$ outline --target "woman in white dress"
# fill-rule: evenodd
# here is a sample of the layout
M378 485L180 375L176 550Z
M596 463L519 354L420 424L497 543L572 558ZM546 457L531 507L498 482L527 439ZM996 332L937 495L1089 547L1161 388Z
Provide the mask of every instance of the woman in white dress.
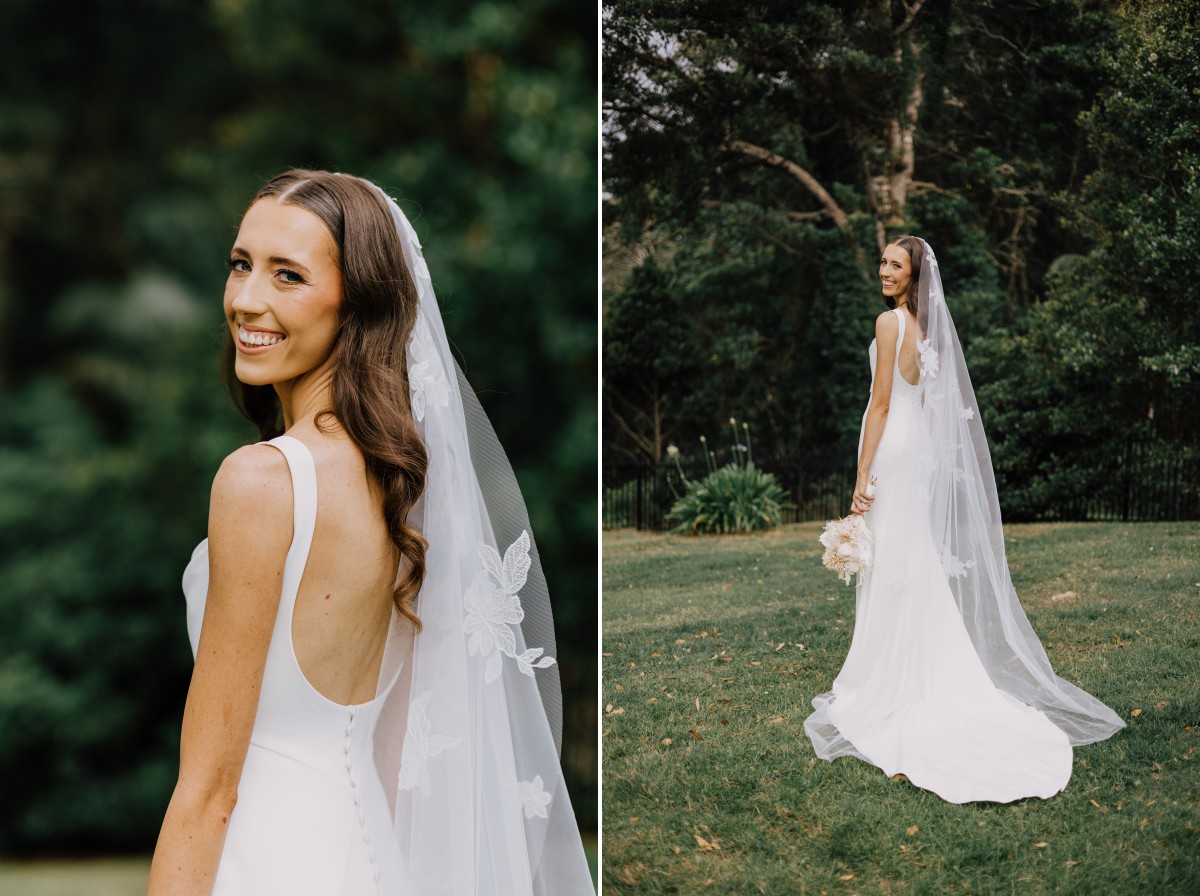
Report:
M240 896L362 894L578 894L594 892L558 763L562 717L548 600L520 494L496 437L451 356L417 235L395 202L369 182L337 173L293 170L270 181L255 197L244 215L230 258L224 305L227 322L226 369L237 407L260 428L264 442L238 449L224 461L213 484L208 539L197 548L184 576L188 629L196 661L184 713L179 774L152 863L149 894Z
M863 514L874 540L873 564L857 583L855 625L849 654L830 691L815 698L805 729L821 759L855 756L956 803L1050 797L1065 788L1072 771L1072 746L1102 740L1125 725L1107 706L1055 674L1015 595L1007 567L993 472L974 395L942 287L933 249L916 237L893 238L880 259L879 277L887 311L879 316L870 352L873 388L860 433L858 474L851 511Z

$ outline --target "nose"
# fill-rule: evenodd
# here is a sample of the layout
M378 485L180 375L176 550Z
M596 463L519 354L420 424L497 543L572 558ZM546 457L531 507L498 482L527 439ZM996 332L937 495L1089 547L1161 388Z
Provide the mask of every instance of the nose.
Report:
M232 311L236 314L255 316L262 314L269 308L265 298L266 294L267 284L261 282L255 274L251 272L249 276L236 280L231 280L227 285L227 291L229 295L229 305Z

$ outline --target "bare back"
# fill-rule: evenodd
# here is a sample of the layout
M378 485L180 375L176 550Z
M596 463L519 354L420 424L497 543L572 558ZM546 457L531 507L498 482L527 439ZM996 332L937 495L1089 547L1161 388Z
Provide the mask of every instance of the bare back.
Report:
M906 306L899 310L905 315L905 324L904 333L897 360L898 369L902 378L911 385L917 385L920 370L918 352L918 343L920 338L920 330L915 316L911 314Z
M382 491L369 477L360 451L344 433L325 434L309 423L298 423L289 433L304 442L314 459L317 483L317 512L313 539L297 597L292 622L292 643L299 667L313 688L336 704L359 704L374 698L391 616L394 611L392 595L397 576L399 553L388 534L382 510Z

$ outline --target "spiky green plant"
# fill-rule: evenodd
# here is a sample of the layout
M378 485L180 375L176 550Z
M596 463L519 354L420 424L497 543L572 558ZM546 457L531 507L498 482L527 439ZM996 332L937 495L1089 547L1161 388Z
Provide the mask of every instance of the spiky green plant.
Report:
M702 480L688 480L679 464L677 451L670 455L675 459L685 491L674 504L666 519L673 524L672 531L684 534L721 534L744 533L772 528L782 522L782 512L787 503L787 494L773 474L758 469L753 462L748 424L742 422L740 435L746 440L740 443L737 420L729 418L734 440L731 448L732 460L724 466L717 468L714 453L708 449L707 438L701 437L709 472Z

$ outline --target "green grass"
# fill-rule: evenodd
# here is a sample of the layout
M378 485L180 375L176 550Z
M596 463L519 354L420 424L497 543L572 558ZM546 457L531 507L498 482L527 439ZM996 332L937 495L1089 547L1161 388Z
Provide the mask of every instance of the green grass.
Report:
M150 863L149 858L13 862L0 860L0 896L145 896Z
M853 625L854 591L820 566L819 524L802 524L760 535L692 538L621 531L604 533L603 881L606 894L731 893L811 894L1200 894L1200 525L1192 523L1014 525L1005 527L1010 567L1019 594L1057 672L1110 704L1130 725L1105 742L1076 749L1073 776L1065 792L1047 801L955 806L857 760L819 761L802 729L813 696L828 689L847 652Z

